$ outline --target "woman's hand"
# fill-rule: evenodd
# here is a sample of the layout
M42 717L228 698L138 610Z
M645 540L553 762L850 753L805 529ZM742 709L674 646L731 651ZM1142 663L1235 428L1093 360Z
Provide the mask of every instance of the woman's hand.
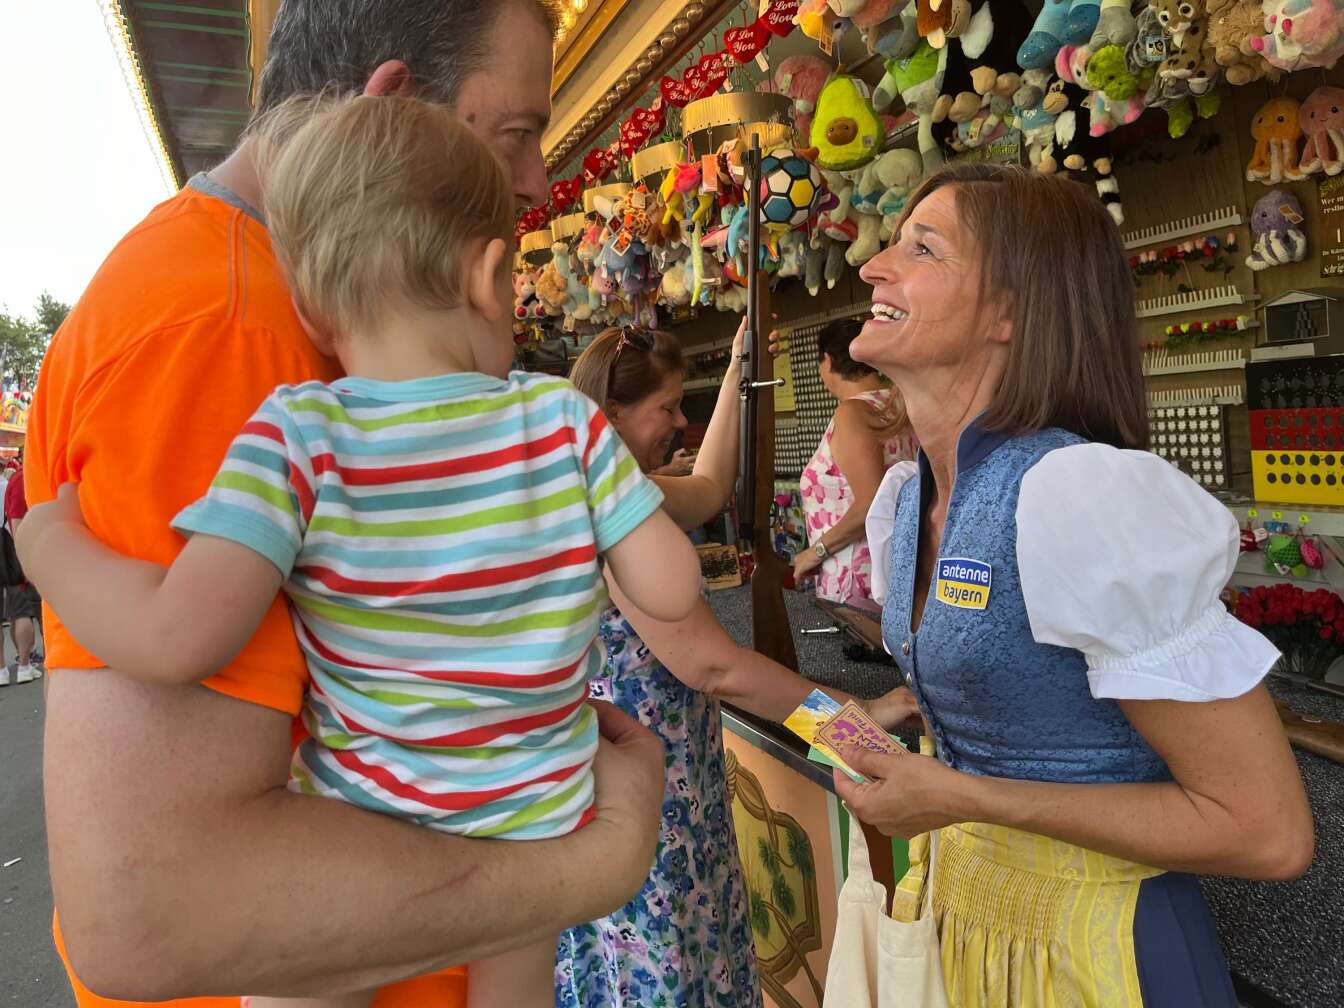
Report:
M793 575L795 585L801 584L803 580L819 567L822 561L811 547L805 547L793 557Z
M729 367L738 366L747 322L745 315L740 323L733 340ZM772 358L777 358L783 348L780 334L777 330L773 330L769 333L767 344L769 352ZM772 321L778 317L772 314Z
M18 524L15 542L21 564L30 576L40 568L39 541L48 529L63 524L86 527L80 504L78 484L71 482L60 486L54 499L31 508Z
M680 449L673 454L668 463L652 471L651 475L674 476L686 476L693 472L696 455L695 451Z
M836 793L860 820L873 826L885 835L909 839L922 833L969 819L955 810L961 806L958 799L965 782L965 775L949 768L934 758L915 755L902 750L889 754L879 754L863 748L846 746L838 754L851 768L869 778L872 783L858 784L838 769L833 772Z
M885 729L891 730L905 722L921 717L918 704L911 690L906 687L899 687L882 696L862 703L869 715Z

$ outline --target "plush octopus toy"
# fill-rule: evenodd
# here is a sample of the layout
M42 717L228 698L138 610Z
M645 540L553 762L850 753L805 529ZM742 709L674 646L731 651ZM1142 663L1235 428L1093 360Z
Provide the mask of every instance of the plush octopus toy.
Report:
M1344 169L1344 88L1322 86L1313 91L1303 103L1300 111L1299 122L1306 139L1298 171L1305 176L1319 171L1334 177Z
M1275 189L1264 196L1254 205L1251 222L1254 243L1251 254L1246 258L1246 266L1257 271L1304 260L1306 252L1306 237L1300 226L1304 219L1302 207L1296 196L1285 190Z
M1259 181L1269 184L1276 184L1287 179L1299 179L1303 177L1298 167L1298 142L1301 136L1300 104L1296 99L1285 97L1270 100L1261 107L1252 121L1251 131L1255 144L1253 157L1247 168L1246 177L1248 181Z

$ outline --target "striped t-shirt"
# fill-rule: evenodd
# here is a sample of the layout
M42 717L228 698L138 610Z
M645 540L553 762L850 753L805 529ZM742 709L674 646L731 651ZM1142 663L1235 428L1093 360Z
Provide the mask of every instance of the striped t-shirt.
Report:
M265 401L234 442L207 495L177 516L174 527L237 541L271 560L282 572L312 677L303 717L310 736L294 754L292 787L458 834L532 839L560 835L581 826L591 813L597 731L586 688L603 661L594 639L605 594L597 560L659 508L662 498L593 403L559 377L515 372L506 381L472 372L393 383L354 378L279 388Z

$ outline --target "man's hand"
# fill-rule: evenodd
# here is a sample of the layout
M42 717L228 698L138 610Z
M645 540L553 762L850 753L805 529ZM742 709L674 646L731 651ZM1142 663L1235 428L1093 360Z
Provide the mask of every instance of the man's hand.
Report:
M737 330L732 344L730 366L736 363L742 352L742 346L747 323L745 315L741 321ZM767 342L768 351L772 358L777 358L784 347L780 334L777 330L772 330L769 334ZM772 321L779 317L772 314Z
M601 824L609 828L618 845L609 847L609 868L627 881L631 898L644 883L652 866L661 824L661 812L665 786L665 754L662 744L649 730L609 703L600 701L589 701L597 715L601 738L594 762L595 788L595 819L583 832Z
M883 834L908 839L930 830L966 820L967 816L957 812L964 775L945 766L935 758L914 755L903 750L883 755L860 747L845 746L838 753L851 768L870 779L871 783L857 784L839 769L833 771L836 793L860 820L875 827Z

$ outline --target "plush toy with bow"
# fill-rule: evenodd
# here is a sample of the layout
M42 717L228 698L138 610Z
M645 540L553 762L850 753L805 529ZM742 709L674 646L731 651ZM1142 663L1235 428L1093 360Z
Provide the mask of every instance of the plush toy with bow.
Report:
M1254 240L1252 251L1246 260L1246 266L1256 271L1302 261L1306 254L1306 238L1301 226L1305 218L1299 201L1291 192L1276 189L1271 191L1257 201L1252 213L1251 224Z
M1252 121L1251 132L1255 145L1253 156L1247 167L1246 180L1275 184L1287 179L1294 179L1304 177L1298 168L1298 143L1301 136L1300 105L1295 99L1285 97L1270 100L1261 107Z
M1299 174L1306 175L1322 172L1332 177L1344 170L1344 88L1322 86L1314 90L1302 104L1299 114L1299 123L1307 139L1299 162Z

